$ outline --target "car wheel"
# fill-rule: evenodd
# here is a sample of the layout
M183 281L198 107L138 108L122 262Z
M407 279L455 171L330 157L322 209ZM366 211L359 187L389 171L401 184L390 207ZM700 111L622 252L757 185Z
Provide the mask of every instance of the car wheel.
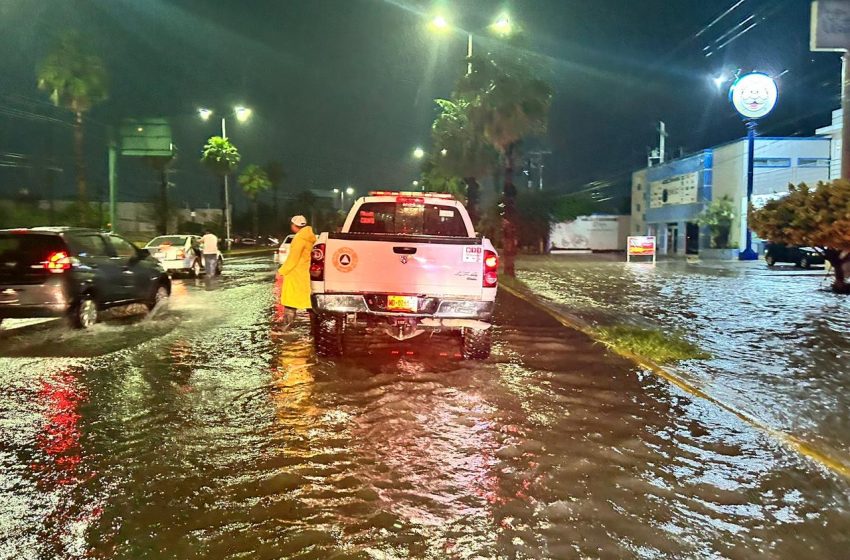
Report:
M223 263L221 258L218 258L216 263L215 272L215 276L220 276L222 273Z
M152 310L158 306L165 304L169 298L169 292L166 286L160 283L158 284L151 297L146 303L146 307L150 310Z
M97 304L90 295L86 294L81 297L72 308L70 314L71 323L74 328L81 329L87 329L93 326L98 322L99 316L99 312Z
M767 266L772 267L776 264L776 261L774 257L770 255L766 255L765 257L765 261L767 265Z
M314 342L316 352L319 356L330 357L340 357L343 353L343 322L341 318L330 315L318 315L316 318Z
M462 334L462 355L464 359L471 360L483 360L488 358L491 354L492 338L492 328L482 329L464 328Z
M800 259L799 266L804 269L807 269L811 268L811 264L808 259L807 257L803 257Z
M203 270L203 268L199 259L194 259L191 269L191 275L196 278L200 277Z

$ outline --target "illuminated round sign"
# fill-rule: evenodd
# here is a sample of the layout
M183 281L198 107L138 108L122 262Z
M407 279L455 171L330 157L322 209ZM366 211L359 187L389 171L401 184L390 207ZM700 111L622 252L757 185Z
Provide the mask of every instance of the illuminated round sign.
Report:
M743 75L736 80L731 87L729 97L735 109L746 119L758 119L767 115L775 106L778 95L778 90L775 81L766 74L758 72L754 72Z

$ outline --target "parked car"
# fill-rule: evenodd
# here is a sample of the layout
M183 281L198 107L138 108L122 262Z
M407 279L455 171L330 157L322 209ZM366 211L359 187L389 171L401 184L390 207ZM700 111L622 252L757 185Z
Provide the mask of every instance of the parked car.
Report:
M101 311L105 308L133 303L143 303L150 309L169 297L171 290L170 278L158 261L152 257L147 250L140 249L120 236L82 228L45 227L39 228L0 230L0 321L6 318L67 317L75 328L88 328L97 322Z
M155 259L157 259L168 272L177 273L188 273L196 277L204 273L204 266L201 245L201 237L193 235L167 235L157 237L148 242L145 247ZM223 265L223 256L219 250L217 257L216 275L220 275Z
M477 235L465 206L448 194L434 193L378 191L355 201L340 233L322 233L313 246L310 269L313 309L316 315L314 337L317 354L337 357L344 352L343 337L348 329L363 327L401 341L435 331L457 331L461 334L463 358L484 360L490 355L492 338L491 324L498 283L498 254L489 239Z
M278 249L275 254L274 259L275 263L279 264L283 264L287 258L292 241L295 237L294 234L289 234L280 245Z
M809 247L800 247L774 243L767 243L765 250L765 262L770 268L777 263L792 263L802 268L807 269L814 265L821 265L825 264L824 256L818 252L815 248Z

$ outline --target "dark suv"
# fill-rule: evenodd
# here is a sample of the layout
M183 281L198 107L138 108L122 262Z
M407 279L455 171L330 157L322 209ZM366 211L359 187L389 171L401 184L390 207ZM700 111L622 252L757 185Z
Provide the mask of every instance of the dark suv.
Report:
M825 264L825 257L810 247L799 247L786 245L775 243L767 243L765 249L765 261L767 265L771 267L778 263L792 263L802 268L807 269L814 265L821 265Z
M88 328L97 322L101 310L108 307L143 302L151 309L159 302L169 297L171 289L170 278L155 259L120 236L87 229L57 227L0 230L0 319L64 316L77 328Z

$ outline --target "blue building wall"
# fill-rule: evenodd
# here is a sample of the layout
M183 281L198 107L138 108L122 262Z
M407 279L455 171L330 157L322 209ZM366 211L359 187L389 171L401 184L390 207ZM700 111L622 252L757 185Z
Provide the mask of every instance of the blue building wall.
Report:
M674 247L676 254L685 254L687 241L687 223L694 223L712 197L712 175L713 154L711 150L705 150L691 156L649 168L646 172L647 185L677 176L694 173L698 173L697 198L698 202L690 204L668 204L660 208L650 208L651 192L649 185L644 191L644 199L646 222L649 231L657 236L660 254L671 254ZM702 228L697 241L699 248L708 247L709 241L704 228ZM677 238L674 244L669 237L674 233ZM698 247L690 247L693 252Z

